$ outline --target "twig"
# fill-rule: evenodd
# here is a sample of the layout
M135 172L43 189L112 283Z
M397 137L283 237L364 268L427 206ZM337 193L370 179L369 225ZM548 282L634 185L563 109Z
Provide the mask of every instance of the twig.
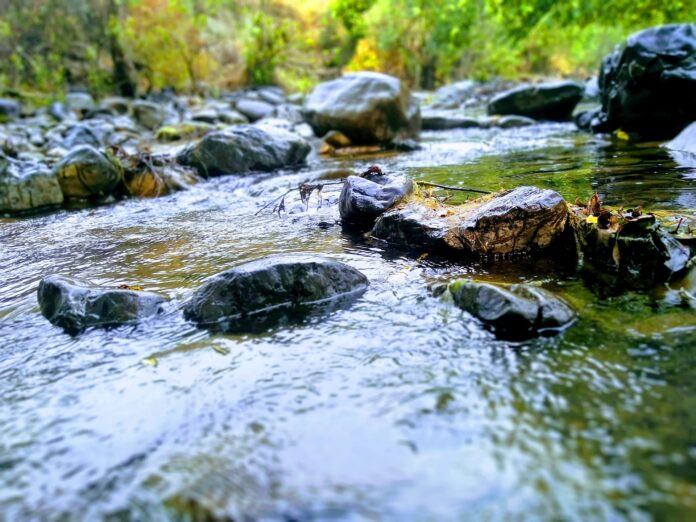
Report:
M257 212L253 215L256 216L264 210L279 200L283 199L286 196L295 190L297 189L293 188L288 190L283 194L282 195L275 198L266 204L257 211Z
M491 192L478 189L459 187L448 186L429 182L421 181L415 181L419 185L426 186L444 189L448 190L470 192L484 194L491 194Z

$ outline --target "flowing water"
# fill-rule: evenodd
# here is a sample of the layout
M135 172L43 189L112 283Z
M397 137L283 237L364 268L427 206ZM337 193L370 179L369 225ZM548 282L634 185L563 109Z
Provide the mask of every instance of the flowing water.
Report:
M423 134L424 151L351 159L311 159L309 168L261 176L218 178L166 198L133 200L30 217L0 218L0 520L201 520L209 516L237 520L450 520L519 518L643 520L651 518L694 519L696 515L696 312L675 305L669 289L601 298L559 260L506 262L497 264L455 263L388 248L384 244L344 232L337 222L336 185L325 186L321 209L315 193L304 213L295 192L285 197L286 212L256 211L302 181L333 177L374 164L428 181L495 190L529 183L555 189L571 200L599 191L607 204L687 211L696 207L695 170L680 166L654 144L629 145L573 132L570 125L545 125L516 130L470 130ZM209 334L184 321L179 307L206 277L245 261L280 252L312 252L343 261L366 273L372 285L354 307L305 324L254 335ZM565 297L580 313L580 320L561 336L514 344L496 340L471 317L432 295L431 285L459 277L537 283ZM103 285L138 284L171 298L167 314L141 324L68 336L41 317L35 297L38 280L51 272L78 277ZM693 289L695 280L680 283Z

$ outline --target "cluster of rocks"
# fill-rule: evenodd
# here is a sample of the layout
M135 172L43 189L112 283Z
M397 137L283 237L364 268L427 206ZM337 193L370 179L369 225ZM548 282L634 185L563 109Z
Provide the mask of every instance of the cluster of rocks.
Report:
M210 278L197 290L183 307L184 317L203 328L239 333L261 331L281 325L299 323L351 305L367 288L368 280L362 273L343 263L321 257L300 255L277 255L256 260L235 267ZM166 310L166 298L158 294L128 287L114 288L93 286L84 282L56 275L45 277L39 284L37 297L42 314L53 324L74 335L89 327L102 328L136 323L162 313Z
M106 98L96 103L88 93L68 93L66 100L36 111L24 110L15 100L0 100L0 146L0 213L13 213L60 205L64 200L78 198L101 199L113 196L149 196L162 195L186 186L201 177L271 171L304 163L311 150L313 136L342 135L348 144L406 149L416 147L403 142L417 137L420 130L420 108L415 98L401 81L388 75L366 72L352 74L318 85L303 103L299 97L286 97L280 89L273 87L251 89L225 94L214 100L180 96L167 91L151 95L146 99L130 100L118 97ZM158 141L175 144L168 148L152 145Z

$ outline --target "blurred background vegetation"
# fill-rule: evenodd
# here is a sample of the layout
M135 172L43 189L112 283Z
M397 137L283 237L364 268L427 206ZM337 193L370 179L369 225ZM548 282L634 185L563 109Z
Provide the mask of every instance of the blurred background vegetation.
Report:
M595 74L602 57L631 32L656 24L693 21L696 0L427 0L107 0L0 0L0 88L6 92L61 93L70 86L85 87L97 96L115 93L130 95L170 87L179 91L208 92L257 84L279 84L291 91L307 91L317 82L351 70L376 70L397 75L417 89L431 89L452 80L501 78L522 79L538 76L585 77Z

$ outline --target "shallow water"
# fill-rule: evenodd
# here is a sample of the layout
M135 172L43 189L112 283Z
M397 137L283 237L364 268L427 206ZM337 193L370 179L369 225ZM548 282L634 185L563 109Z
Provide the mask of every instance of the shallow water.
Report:
M696 504L696 312L668 304L667 290L600 299L571 271L552 260L459 264L397 250L340 230L336 206L312 196L309 212L254 215L260 207L304 181L374 164L428 181L494 190L528 184L554 188L571 200L599 191L607 204L685 211L696 207L693 168L681 167L653 144L636 146L572 132L570 125L548 125L515 130L472 130L423 134L425 149L415 153L347 159L312 159L308 169L262 176L219 178L166 198L139 200L0 222L0 519L141 520L192 519L203 514L236 519L303 520L523 518L640 520L661 517L694 519ZM347 263L366 273L372 286L353 307L307 324L256 335L208 334L183 321L178 307L205 278L241 262L279 252L315 252ZM513 344L497 341L470 317L430 294L432 284L460 277L538 283L565 297L581 314L580 320L560 337ZM81 277L102 285L137 284L171 297L168 314L134 326L68 336L41 317L35 297L39 278L52 273ZM334 199L337 186L326 186L323 197ZM286 197L286 208L298 207L295 193Z

